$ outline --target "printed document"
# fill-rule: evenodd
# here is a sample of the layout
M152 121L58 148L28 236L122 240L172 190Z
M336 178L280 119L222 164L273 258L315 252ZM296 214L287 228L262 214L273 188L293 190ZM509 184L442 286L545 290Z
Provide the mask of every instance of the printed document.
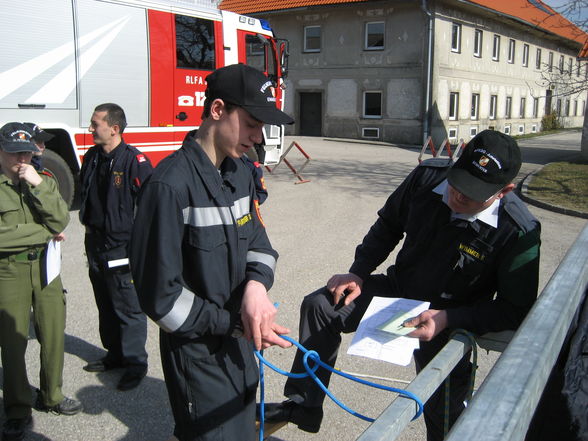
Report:
M52 239L47 245L46 256L46 285L50 284L60 273L61 269L61 242Z
M428 309L430 303L415 300L400 298L394 298L374 297L364 315L355 334L347 353L388 362L404 366L410 364L413 352L418 346L418 339L404 336L416 329L402 326L405 321Z

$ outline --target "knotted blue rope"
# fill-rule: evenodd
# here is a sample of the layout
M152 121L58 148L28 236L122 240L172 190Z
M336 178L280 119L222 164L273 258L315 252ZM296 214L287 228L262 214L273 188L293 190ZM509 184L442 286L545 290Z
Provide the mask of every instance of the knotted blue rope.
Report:
M303 365L306 371L301 373L292 373L281 369L275 366L263 357L263 351L254 351L256 356L260 361L260 419L259 440L263 441L264 416L264 365L285 376L299 379L307 377L311 377L324 392L332 400L340 407L352 415L369 422L373 422L374 419L363 415L351 409L335 397L332 393L322 382L315 373L319 367L321 367L343 377L361 384L388 391L397 393L401 396L414 400L417 406L417 410L413 419L414 420L422 414L423 410L423 403L417 396L408 391L367 381L338 370L323 362L316 351L306 349L303 345L291 338L285 335L281 335L281 338L291 343L304 353L303 360ZM311 362L315 364L310 365Z

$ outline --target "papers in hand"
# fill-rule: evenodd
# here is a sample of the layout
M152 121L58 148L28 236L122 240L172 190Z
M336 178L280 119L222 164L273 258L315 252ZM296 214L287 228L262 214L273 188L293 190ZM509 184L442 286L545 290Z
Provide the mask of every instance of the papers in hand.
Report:
M46 260L45 262L46 266L45 270L46 276L46 285L50 284L60 273L61 269L61 242L52 239L47 245L46 256Z
M403 336L416 329L402 326L405 321L428 309L429 303L409 299L397 298L374 297L364 315L355 334L347 353L388 362L404 366L410 363L414 349L418 348L418 339Z

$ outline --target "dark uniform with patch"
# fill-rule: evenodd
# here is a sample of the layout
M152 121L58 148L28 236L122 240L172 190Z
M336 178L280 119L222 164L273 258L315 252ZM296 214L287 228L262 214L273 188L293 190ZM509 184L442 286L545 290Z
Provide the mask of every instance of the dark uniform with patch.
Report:
M48 172L39 172L43 182L35 187L21 180L16 186L5 174L0 171L0 344L2 349L3 385L3 403L7 420L26 418L31 412L32 399L25 360L25 355L29 334L30 312L32 305L36 334L41 346L40 357L40 400L47 406L56 406L65 398L62 392L62 377L64 357L65 301L61 279L58 275L47 285L45 269L45 256L47 244L55 234L62 233L69 221L68 207L59 194L57 183Z
M152 173L151 163L139 150L123 141L110 154L105 154L101 146L94 146L86 153L80 174L81 188L81 197L80 220L86 227L85 245L89 266L89 276L92 284L99 313L99 330L102 344L108 352L106 358L107 362L115 366L121 365L139 371L147 368L147 354L145 350L146 334L146 318L140 308L128 264L128 246L131 237L136 199L141 186Z
M301 307L300 341L306 347L317 351L323 361L334 366L341 339L340 332L354 332L373 296L410 298L431 302L430 309L447 310L448 328L429 342L420 342L420 349L415 352L417 371L421 370L446 343L451 329L462 328L478 334L517 328L536 299L538 284L540 225L517 196L511 192L500 200L497 229L479 220L470 221L453 217L450 209L434 189L445 180L450 163L446 160L429 160L417 167L393 193L379 212L377 220L356 250L355 259L349 271L364 280L362 294L346 307L333 307L331 294L324 288L306 296ZM451 399L450 420L452 424L462 410L472 365L466 355L451 374ZM309 407L322 405L324 394L311 380L288 379L284 394L294 401ZM425 406L428 440L443 439L443 387L440 387ZM386 274L370 275L390 254L404 236L404 243L393 266L389 267ZM303 372L302 355L298 350L291 372ZM321 368L317 374L326 385L329 380L329 372ZM328 325L330 332L323 332Z
M255 405L258 371L251 344L243 338L231 336L239 320L244 285L251 280L259 281L268 289L272 286L277 254L272 248L255 207L255 188L249 170L241 160L225 158L219 171L192 137L188 137L180 149L160 163L140 196L130 255L134 278L142 308L160 327L160 348L165 379L176 426L173 434L181 441L198 440L252 441L255 437Z

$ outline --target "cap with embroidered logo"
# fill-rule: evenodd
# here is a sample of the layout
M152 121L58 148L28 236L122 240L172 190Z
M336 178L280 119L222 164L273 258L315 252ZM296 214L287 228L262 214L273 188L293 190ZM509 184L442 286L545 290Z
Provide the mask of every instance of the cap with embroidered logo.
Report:
M450 185L464 195L473 200L482 202L487 200L511 182L517 175L521 167L521 154L518 145L514 139L500 132L492 130L484 130L477 135L467 144L460 157L449 171L447 178Z
M243 108L254 118L264 123L276 125L291 124L295 121L276 107L276 101L274 83L260 71L250 66L242 64L235 64L218 69L206 77L207 84L206 97L210 99L215 99L219 98L229 103Z
M32 140L33 136L33 132L29 127L22 123L18 122L10 122L0 128L0 148L4 151L9 153L30 152L38 152L39 150Z
M29 122L25 122L24 125L26 125L33 133L33 140L37 142L42 142L44 143L54 138L54 135L49 133L45 131L36 124L34 123Z

